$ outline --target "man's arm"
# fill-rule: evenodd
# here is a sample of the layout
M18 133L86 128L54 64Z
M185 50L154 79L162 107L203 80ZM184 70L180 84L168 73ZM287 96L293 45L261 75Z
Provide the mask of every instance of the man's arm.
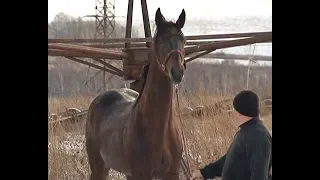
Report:
M219 176L217 177L221 177L222 170L225 162L226 155L223 156L218 160L213 163L211 163L203 168L199 170L204 178L205 179L214 179L212 178Z
M264 180L268 179L269 165L269 164L271 157L271 142L266 135L258 135L258 136L252 137L249 138L246 144L246 153L250 171L251 173L251 180Z

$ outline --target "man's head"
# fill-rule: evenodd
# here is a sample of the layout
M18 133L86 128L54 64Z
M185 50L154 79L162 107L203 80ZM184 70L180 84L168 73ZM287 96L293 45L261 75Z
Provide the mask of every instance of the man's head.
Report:
M259 99L257 95L253 92L248 90L243 90L245 91L242 91L238 94L235 97L233 101L233 106L234 110L233 113L234 119L238 122L236 123L242 124L247 121L253 118L254 117L258 117L259 115Z

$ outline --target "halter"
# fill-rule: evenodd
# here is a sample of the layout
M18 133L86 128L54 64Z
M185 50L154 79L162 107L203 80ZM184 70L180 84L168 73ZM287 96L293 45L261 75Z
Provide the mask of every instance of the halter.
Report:
M179 61L179 65L180 67L185 69L185 63L184 59L180 50L172 50L166 57L163 63L160 62L158 56L156 56L157 62L158 67L161 72L166 76L168 76L168 72L166 70L166 65L169 59L172 55L173 53L177 53L178 54L180 59Z

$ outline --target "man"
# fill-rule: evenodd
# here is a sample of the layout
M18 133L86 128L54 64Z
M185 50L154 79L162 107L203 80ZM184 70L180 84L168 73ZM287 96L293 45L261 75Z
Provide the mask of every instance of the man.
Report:
M265 180L272 179L270 172L272 161L272 139L270 134L259 118L259 98L254 92L245 90L241 92L234 98L233 103L234 110L233 115L240 128L234 137L234 139L227 152L227 153L215 162L208 165L201 169L194 172L190 180L205 179L212 179L216 177L222 177L222 180Z

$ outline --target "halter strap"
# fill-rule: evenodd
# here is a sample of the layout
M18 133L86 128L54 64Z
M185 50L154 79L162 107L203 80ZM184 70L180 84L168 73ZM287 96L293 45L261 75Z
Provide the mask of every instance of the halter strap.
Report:
M173 55L171 54L176 53L178 54L180 59L179 62L180 67L183 67L184 65L184 59L180 50L172 50L166 57L163 63L160 62L158 58L158 56L156 56L157 62L158 67L161 72L166 76L168 76L168 72L166 70L166 66L165 66L169 60L169 58Z

